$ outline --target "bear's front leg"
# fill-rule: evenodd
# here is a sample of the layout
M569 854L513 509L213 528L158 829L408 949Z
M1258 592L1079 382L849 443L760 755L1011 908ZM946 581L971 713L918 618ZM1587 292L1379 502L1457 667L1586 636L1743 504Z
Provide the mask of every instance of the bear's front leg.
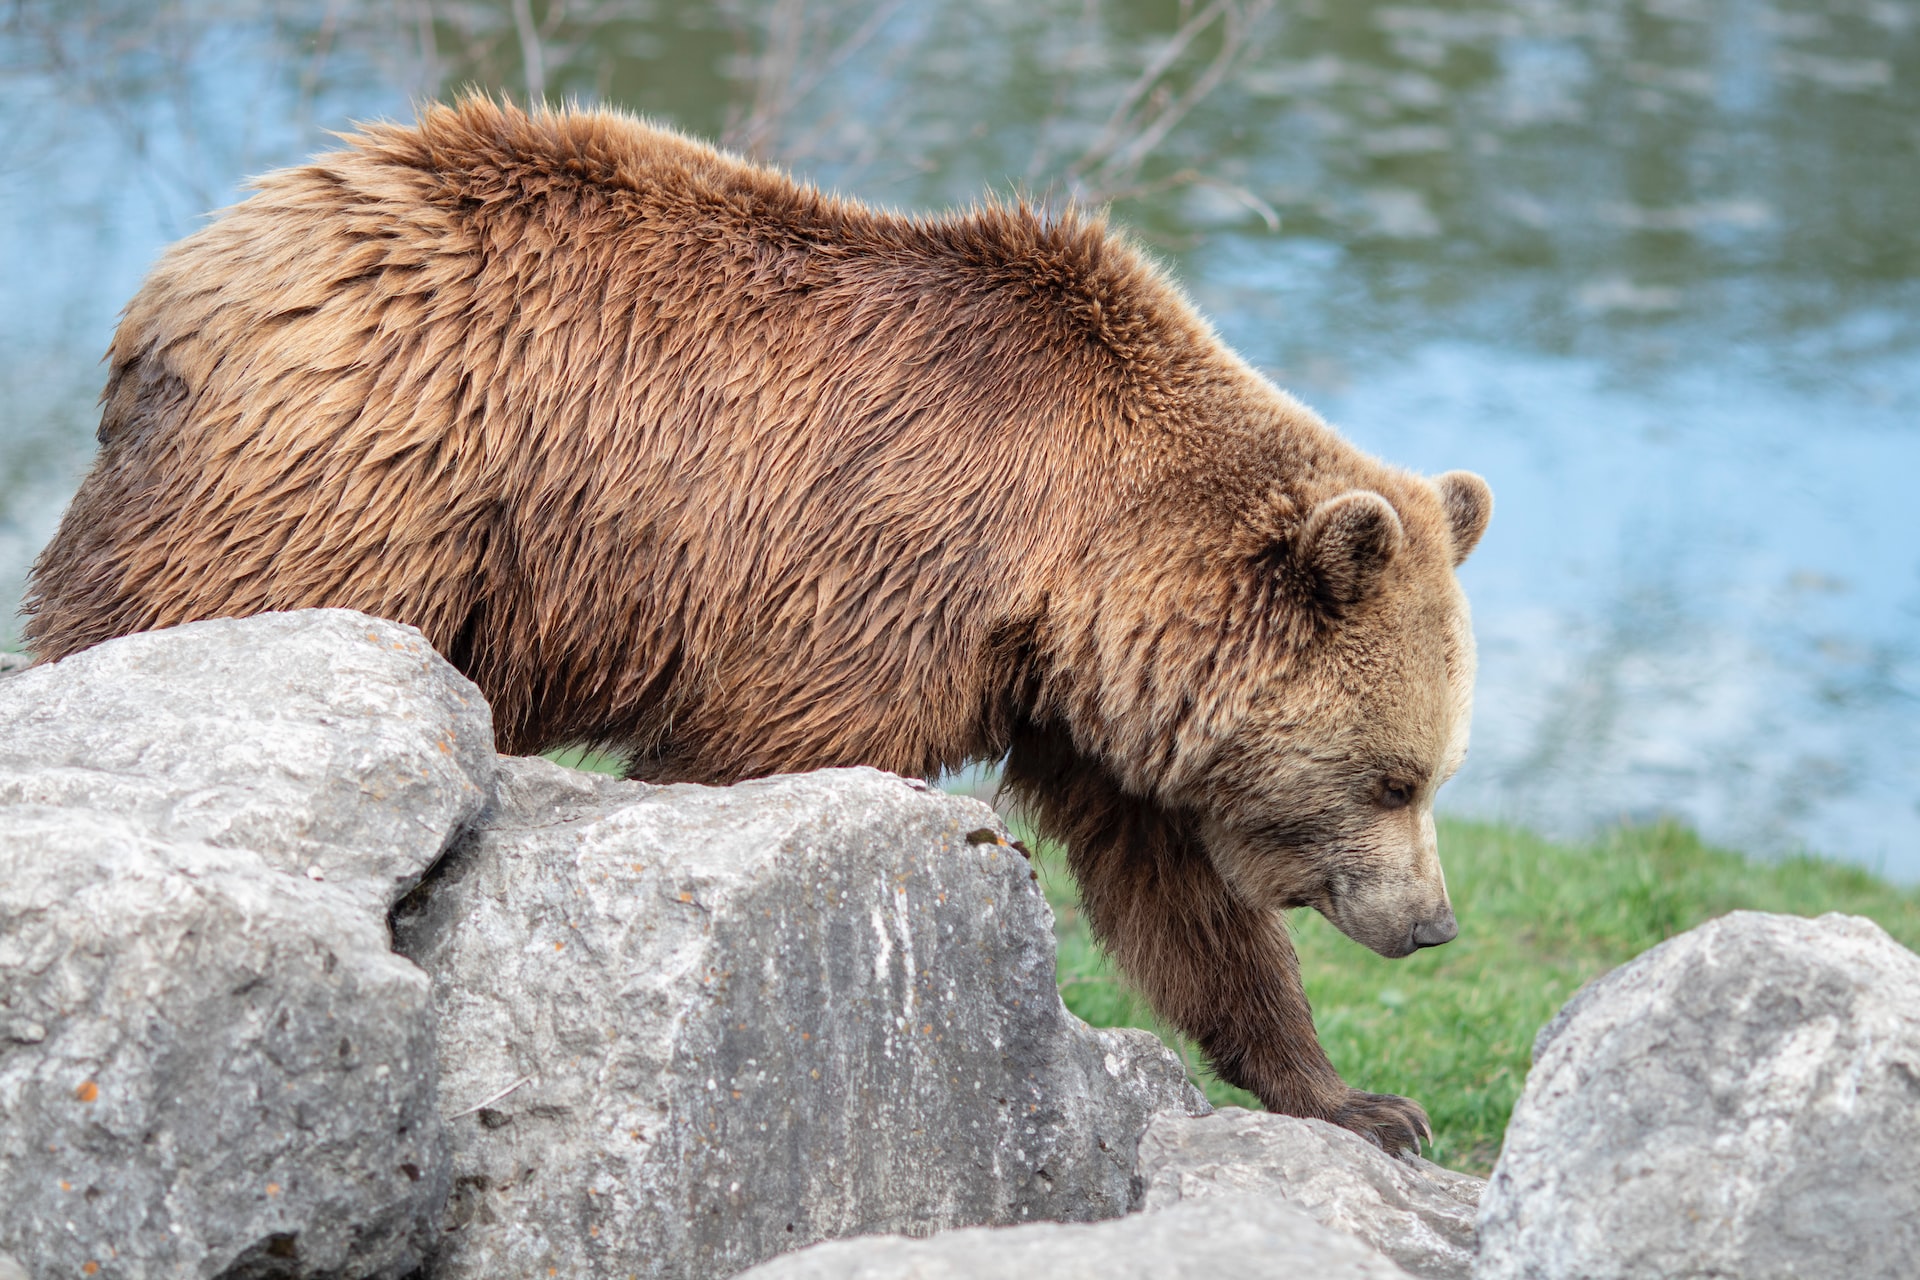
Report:
M1319 1044L1284 918L1242 902L1217 872L1188 823L1121 792L1091 766L1016 748L1008 763L1008 783L1033 808L1044 833L1065 842L1092 930L1160 1015L1198 1042L1222 1080L1253 1092L1270 1111L1332 1121L1391 1151L1413 1150L1432 1133L1424 1108L1410 1099L1350 1089L1341 1079Z

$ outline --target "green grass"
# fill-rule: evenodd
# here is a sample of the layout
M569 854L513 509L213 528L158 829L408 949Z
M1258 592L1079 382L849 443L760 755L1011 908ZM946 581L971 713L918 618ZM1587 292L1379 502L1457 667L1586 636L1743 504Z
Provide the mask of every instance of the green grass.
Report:
M545 758L564 766L583 771L607 774L616 777L624 777L626 763L622 757L591 747L578 746L544 752Z
M1899 889L1865 871L1809 858L1764 863L1703 845L1689 830L1667 825L1622 829L1585 846L1555 843L1507 826L1442 821L1441 846L1461 932L1456 942L1400 960L1386 960L1345 939L1313 911L1293 912L1294 936L1321 1040L1346 1081L1357 1087L1415 1097L1428 1109L1436 1134L1429 1156L1451 1167L1484 1174L1496 1158L1507 1117L1524 1081L1534 1034L1580 986L1662 940L1733 909L1751 909L1807 915L1838 911L1872 917L1907 947L1920 946L1920 895ZM1056 911L1060 989L1069 1009L1096 1026L1133 1025L1156 1030L1175 1047L1215 1104L1258 1106L1250 1096L1207 1076L1197 1053L1159 1025L1093 943L1077 907L1074 885L1057 850L1036 845L1043 886Z

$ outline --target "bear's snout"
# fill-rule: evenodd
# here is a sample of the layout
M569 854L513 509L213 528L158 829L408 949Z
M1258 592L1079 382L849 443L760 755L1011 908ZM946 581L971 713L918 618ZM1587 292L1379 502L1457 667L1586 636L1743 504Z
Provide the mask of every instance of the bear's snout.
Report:
M1441 945L1454 940L1458 933L1457 921L1449 906L1445 907L1435 918L1416 923L1411 932L1412 950Z

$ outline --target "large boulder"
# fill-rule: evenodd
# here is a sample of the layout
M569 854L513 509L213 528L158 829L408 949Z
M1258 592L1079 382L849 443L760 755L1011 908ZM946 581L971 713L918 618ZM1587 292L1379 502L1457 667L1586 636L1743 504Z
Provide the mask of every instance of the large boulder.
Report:
M739 1280L1037 1280L1367 1280L1408 1280L1408 1272L1348 1235L1323 1226L1299 1210L1267 1196L1239 1194L1213 1197L1098 1224L1041 1224L956 1231L925 1239L883 1236L821 1244L752 1268Z
M399 946L433 976L443 1103L452 1114L455 1187L436 1276L727 1276L770 1256L830 1237L890 1230L918 1235L967 1224L1113 1217L1129 1208L1138 1137L1155 1114L1206 1110L1173 1056L1145 1032L1092 1030L1064 1011L1055 988L1052 920L1025 861L986 806L867 769L782 777L726 788L658 787L577 773L540 760L502 760L497 809L394 916Z
M196 623L114 640L0 682L0 805L34 805L118 815L157 837L253 850L277 869L327 881L382 913L413 884L488 799L494 765L490 710L479 692L412 629L344 610L308 610Z
M1121 1215L1134 1197L1137 1142L1155 1115L1206 1111L1175 1058L1144 1032L1094 1031L1065 1013L1054 988L1051 920L1025 859L987 807L866 769L766 780L734 788L650 787L494 755L481 696L411 630L336 610L201 623L115 641L0 683L0 1187L0 1259L32 1276L365 1277L574 1274L718 1276L831 1235ZM389 923L427 971L391 950Z
M1354 1133L1322 1121L1226 1108L1204 1118L1161 1117L1150 1126L1140 1145L1141 1206L1150 1212L1214 1196L1256 1193L1299 1209L1324 1226L1355 1236L1423 1280L1468 1280L1476 1252L1474 1217L1485 1182L1414 1157L1392 1157Z
M340 889L279 873L255 852L158 839L107 815L15 807L0 812L0 1244L24 1259L34 1277L90 1274L104 1266L125 1277L240 1274L403 1275L425 1258L433 1212L446 1189L424 976L390 952L382 925Z
M1584 988L1543 1031L1479 1217L1479 1280L1576 1276L1597 1280L1681 1276L1907 1278L1920 1272L1920 960L1866 919L1832 915L1811 919L1738 912L1670 940Z
M338 610L202 623L116 641L0 682L0 1071L0 1247L36 1278L99 1274L125 1277L406 1276L427 1258L448 1186L444 1131L436 1105L428 980L389 948L385 913L488 801L494 767L487 705L414 631Z

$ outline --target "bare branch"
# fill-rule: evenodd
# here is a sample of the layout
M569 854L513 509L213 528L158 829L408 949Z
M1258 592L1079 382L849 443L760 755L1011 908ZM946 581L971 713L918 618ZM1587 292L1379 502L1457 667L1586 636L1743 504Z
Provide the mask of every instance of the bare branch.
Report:
M545 100L545 59L539 33L534 24L531 9L531 0L512 0L512 13L522 55L526 91L530 107L537 105Z
M752 106L732 113L722 144L756 158L766 158L779 149L787 160L797 157L789 150L777 147L779 134L795 110L837 69L873 39L900 8L904 0L879 0L844 38L833 44L833 34L840 11L849 6L829 4L817 15L806 0L774 0L768 13L762 50L753 58ZM753 47L747 24L735 15L729 19L742 49Z
M416 0L414 5L420 53L419 92L423 95L431 95L438 90L440 79L439 59L434 24L433 0Z
M1214 0L1195 11L1183 3L1187 15L1168 42L1124 90L1100 133L1064 174L1077 198L1092 203L1102 203L1144 191L1137 183L1141 168L1168 136L1203 101L1223 85L1253 48L1257 26L1274 7L1274 0ZM1214 55L1183 90L1175 93L1172 76L1181 59L1204 33L1217 26L1220 40ZM1243 188L1220 185L1276 227L1279 217L1266 203ZM1187 170L1185 178L1153 185L1153 189L1202 181L1200 175Z
M1248 6L1230 6L1223 16L1223 33L1220 51L1185 93L1168 103L1116 157L1121 172L1136 172L1143 161L1198 103L1206 98L1227 78L1245 49L1247 29L1253 19L1272 6L1269 1Z
M1162 80L1193 40L1223 12L1231 8L1232 0L1214 0L1207 7L1184 21L1161 51L1123 92L1096 139L1068 171L1071 178L1101 163L1127 138L1137 131L1137 124L1131 119L1134 108L1161 86Z

